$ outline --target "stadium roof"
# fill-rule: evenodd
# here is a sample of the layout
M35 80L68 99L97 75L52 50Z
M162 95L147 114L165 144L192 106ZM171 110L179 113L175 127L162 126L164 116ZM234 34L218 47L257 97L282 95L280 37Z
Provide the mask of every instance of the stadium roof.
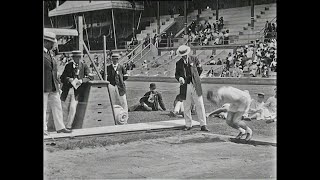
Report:
M78 36L78 31L75 29L69 29L53 28L44 28L44 31L51 32L55 33L57 36Z
M66 2L54 9L50 11L49 12L48 16L51 17L63 15L72 14L81 12L85 12L99 10L115 8L122 9L133 9L131 3L128 1L66 1ZM136 10L144 10L144 6L138 3L136 3Z

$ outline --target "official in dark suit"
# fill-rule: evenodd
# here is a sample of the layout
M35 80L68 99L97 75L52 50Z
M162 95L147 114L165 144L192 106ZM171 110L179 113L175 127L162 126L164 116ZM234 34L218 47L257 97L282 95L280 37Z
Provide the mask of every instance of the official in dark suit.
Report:
M202 89L201 85L200 76L203 70L199 61L195 56L188 56L191 50L189 46L185 45L182 45L177 49L176 54L182 58L176 62L175 77L180 83L180 95L183 100L184 110L184 114L186 125L185 130L190 130L192 127L192 121L191 110L192 98L195 104L198 118L200 122L201 131L209 131L206 126L206 119L204 106L202 94Z
M63 115L60 97L60 88L59 81L57 75L57 64L55 60L51 57L50 51L53 47L56 42L57 44L56 35L53 33L44 31L44 41L43 64L43 68L44 90L44 134L48 134L47 129L48 129L47 124L47 115L46 117L47 105L48 107L48 104L52 111L55 128L58 133L70 133L71 131L65 128L65 126L63 122Z
M119 106L120 105L126 112L128 112L128 108L126 96L126 89L124 81L128 79L128 75L126 70L123 65L118 64L118 62L121 57L119 54L113 54L111 57L112 62L113 63L108 66L107 67L107 81L110 81L109 88L111 96L112 97L119 100L120 102Z
M73 123L76 112L77 105L79 101L83 101L84 96L84 92L86 88L87 84L87 82L94 79L89 68L82 60L82 52L80 51L72 51L72 60L66 65L62 74L60 78L62 83L63 83L62 90L61 99L63 102L62 107L63 105L64 120L67 129L71 129L72 127L72 123ZM78 82L79 87L75 87L70 83L74 82Z

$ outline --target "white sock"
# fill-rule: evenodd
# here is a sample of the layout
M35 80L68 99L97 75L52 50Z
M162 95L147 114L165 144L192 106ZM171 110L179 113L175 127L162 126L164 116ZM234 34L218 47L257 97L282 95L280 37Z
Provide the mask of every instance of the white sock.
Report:
M242 128L240 127L237 129L243 134L245 134L246 131Z

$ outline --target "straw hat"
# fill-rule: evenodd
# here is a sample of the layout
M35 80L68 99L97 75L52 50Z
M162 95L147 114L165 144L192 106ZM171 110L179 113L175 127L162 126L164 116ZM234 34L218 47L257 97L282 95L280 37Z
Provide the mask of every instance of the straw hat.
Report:
M72 57L79 56L81 57L83 55L81 51L77 50L73 50L75 51L72 51Z
M177 56L183 56L187 55L191 52L191 48L189 46L185 45L181 45L177 50L176 52Z
M44 32L44 39L50 41L54 43L57 43L56 34L51 32L45 31Z
M120 59L121 58L120 54L114 53L116 54L112 54L111 58L114 59Z

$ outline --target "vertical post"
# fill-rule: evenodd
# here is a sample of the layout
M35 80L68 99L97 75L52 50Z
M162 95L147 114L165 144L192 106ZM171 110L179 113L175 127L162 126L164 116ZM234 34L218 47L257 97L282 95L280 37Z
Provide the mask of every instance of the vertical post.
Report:
M135 30L135 3L133 0L132 4L133 12L133 39L135 40L136 39Z
M253 31L254 27L254 0L250 0L251 2L251 28Z
M106 82L107 80L107 67L106 52L106 37L107 36L103 35L103 50L104 64L104 70L105 74L104 72L104 77L103 77Z
M59 5L59 0L57 0L56 3L56 9Z
M85 42L83 40L83 21L82 16L78 16L78 41L77 43L79 51L83 52L83 44L81 43Z
M218 26L219 20L219 0L216 0L216 26ZM218 29L218 28L217 27L217 29Z
M184 10L185 24L184 22L185 29L184 34L187 35L187 2L188 1L184 0Z
M115 48L116 50L117 48L117 40L115 27L114 16L113 9L111 9L112 13L113 29L114 35L115 42L114 40Z
M160 36L160 1L157 1L157 35Z

